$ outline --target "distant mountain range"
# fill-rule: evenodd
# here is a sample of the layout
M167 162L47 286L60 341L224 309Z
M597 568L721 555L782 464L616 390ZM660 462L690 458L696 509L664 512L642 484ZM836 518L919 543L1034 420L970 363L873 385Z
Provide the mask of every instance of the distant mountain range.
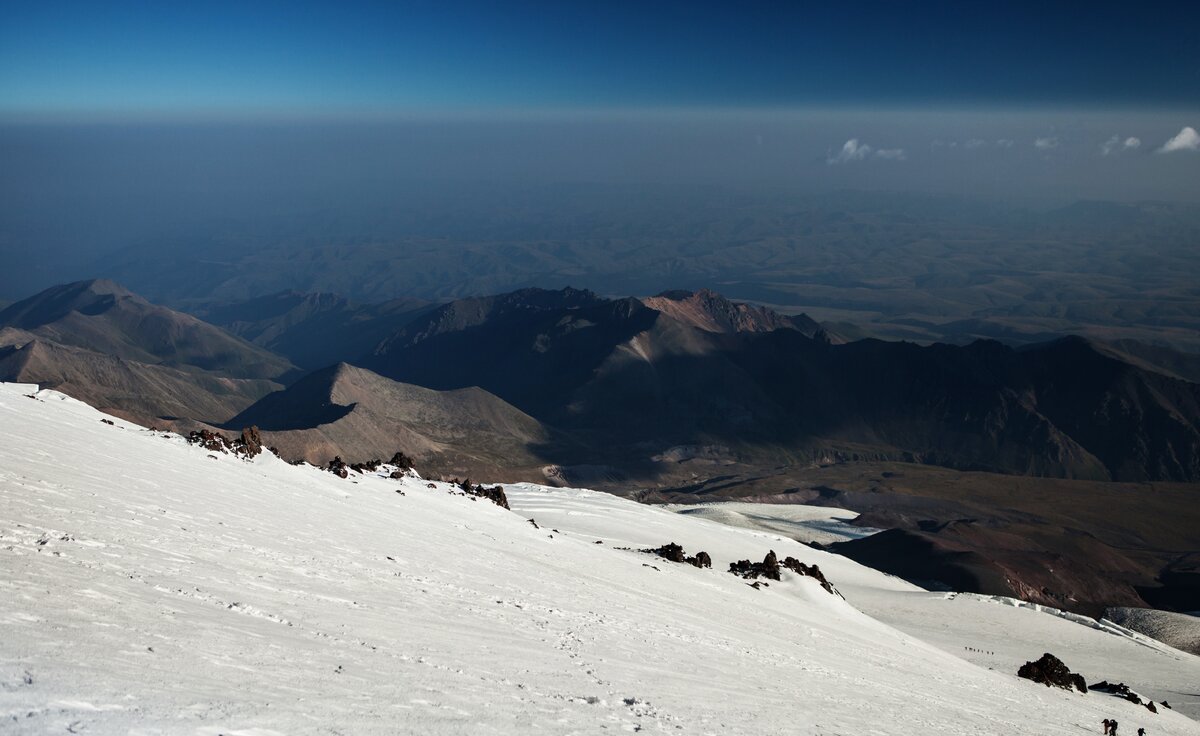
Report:
M608 300L573 291L547 293L528 290L489 299L453 302L411 322L362 360L367 367L393 379L444 390L478 385L542 421L583 436L592 463L599 458L636 475L653 476L652 458L676 446L715 447L744 461L776 463L824 457L904 460L975 470L1087 479L1200 479L1200 386L1131 362L1078 337L1017 349L986 340L962 347L867 340L834 345L821 330L805 331L764 318L730 319L731 304L714 295L667 294L652 300Z
M365 460L385 449L381 435L396 434L396 448L415 452L453 445L464 458L497 458L497 471L505 465L603 468L608 476L651 486L670 476L697 473L697 458L711 463L704 472L719 476L721 463L763 466L853 459L898 460L971 470L1097 480L1200 480L1200 386L1181 377L1192 369L1186 358L1172 360L1168 350L1135 358L1129 349L1069 337L1014 350L992 340L957 346L863 340L848 343L804 315L787 316L707 292L670 291L648 299L607 299L582 289L531 289L434 305L412 300L359 306L330 295L281 294L210 310L210 316L259 345L189 315L155 305L109 281L91 281L56 287L0 311L5 376L65 387L129 416L186 419L217 425L252 423L278 433L320 431L321 438L278 442L309 459ZM470 415L487 418L477 432L447 434L453 419ZM409 406L439 407L421 434ZM368 385L353 402L339 400L348 382ZM479 392L471 402L418 390ZM325 366L287 390L302 369L327 361ZM518 442L498 442L509 431Z

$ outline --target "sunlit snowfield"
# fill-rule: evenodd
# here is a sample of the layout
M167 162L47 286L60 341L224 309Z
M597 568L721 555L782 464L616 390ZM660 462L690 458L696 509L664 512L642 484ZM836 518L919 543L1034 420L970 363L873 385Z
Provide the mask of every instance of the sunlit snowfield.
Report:
M767 531L738 528L593 492L526 485L506 486L513 512L453 492L450 485L352 474L349 479L264 456L248 461L187 445L182 439L115 420L54 392L7 384L0 395L0 731L107 733L598 733L602 732L796 734L1076 734L1116 717L1125 733L1200 734L1184 713L1199 713L1200 659L1124 631L984 597L933 593ZM1018 665L1051 650L1089 680L1124 681L1146 696L1177 706L1157 714L1105 694L1070 694L1015 678ZM785 572L783 581L757 591L724 570L733 559L761 559L769 549L819 566L847 600L826 593L815 580ZM673 564L635 550L670 542L713 556L713 570Z

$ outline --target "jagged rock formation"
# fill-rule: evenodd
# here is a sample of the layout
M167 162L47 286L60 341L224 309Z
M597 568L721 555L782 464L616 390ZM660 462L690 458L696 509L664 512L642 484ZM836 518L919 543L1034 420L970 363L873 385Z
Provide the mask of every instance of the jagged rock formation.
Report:
M243 429L237 438L231 439L220 433L208 430L197 430L187 434L187 441L192 444L198 445L209 451L233 454L248 459L252 458L260 454L264 448L257 427L251 426Z

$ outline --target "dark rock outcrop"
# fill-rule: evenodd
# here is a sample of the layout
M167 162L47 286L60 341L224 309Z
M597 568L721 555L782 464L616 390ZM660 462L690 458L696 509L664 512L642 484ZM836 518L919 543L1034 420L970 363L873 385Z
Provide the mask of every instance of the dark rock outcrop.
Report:
M372 459L361 463L353 463L350 465L350 469L361 474L363 473L376 471L384 463L377 459Z
M702 551L693 556L687 556L681 546L672 542L657 548L639 550L645 553L653 554L672 562L689 564L698 568L711 568L712 564L711 558L706 552Z
M675 543L669 543L658 548L654 549L642 550L658 556L670 561L682 564L685 560L684 550L681 546Z
M242 458L249 459L261 454L264 448L257 426L244 427L237 438L231 439L220 433L205 429L193 431L186 436L188 442L212 452L231 453Z
M469 479L461 481L454 481L463 494L473 498L483 498L491 501L498 506L507 510L511 510L505 493L503 487L498 485L489 488L482 485L473 485Z
M1069 690L1076 689L1084 693L1088 693L1088 688L1082 675L1072 672L1060 659L1049 653L1044 653L1041 658L1036 661L1028 662L1020 667L1017 674L1020 677L1044 684Z
M340 456L335 456L328 464L326 469L341 478L348 478L348 465L342 460Z
M788 555L781 564L778 560L776 553L772 549L761 563L752 563L748 560L742 560L730 564L729 572L747 579L756 579L760 577L777 581L781 580L781 568L785 568L798 574L816 579L826 591L840 597L841 595L825 577L818 566L810 566Z
M741 560L730 564L729 572L745 579L756 579L761 577L777 581L781 580L780 567L777 556L772 549L761 563L752 563L748 560Z
M248 458L259 455L263 449L263 445L258 427L253 425L242 429L239 438L236 442L240 444L238 448L243 455Z

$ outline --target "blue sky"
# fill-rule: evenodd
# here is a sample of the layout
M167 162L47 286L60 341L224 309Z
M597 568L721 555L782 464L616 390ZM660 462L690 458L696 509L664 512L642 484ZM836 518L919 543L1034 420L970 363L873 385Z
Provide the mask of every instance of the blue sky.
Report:
M398 2L322 3L300 2L0 2L0 114L58 114L355 114L451 109L537 109L811 107L1080 107L1196 110L1200 105L1200 3L1011 2L853 3L760 2Z

